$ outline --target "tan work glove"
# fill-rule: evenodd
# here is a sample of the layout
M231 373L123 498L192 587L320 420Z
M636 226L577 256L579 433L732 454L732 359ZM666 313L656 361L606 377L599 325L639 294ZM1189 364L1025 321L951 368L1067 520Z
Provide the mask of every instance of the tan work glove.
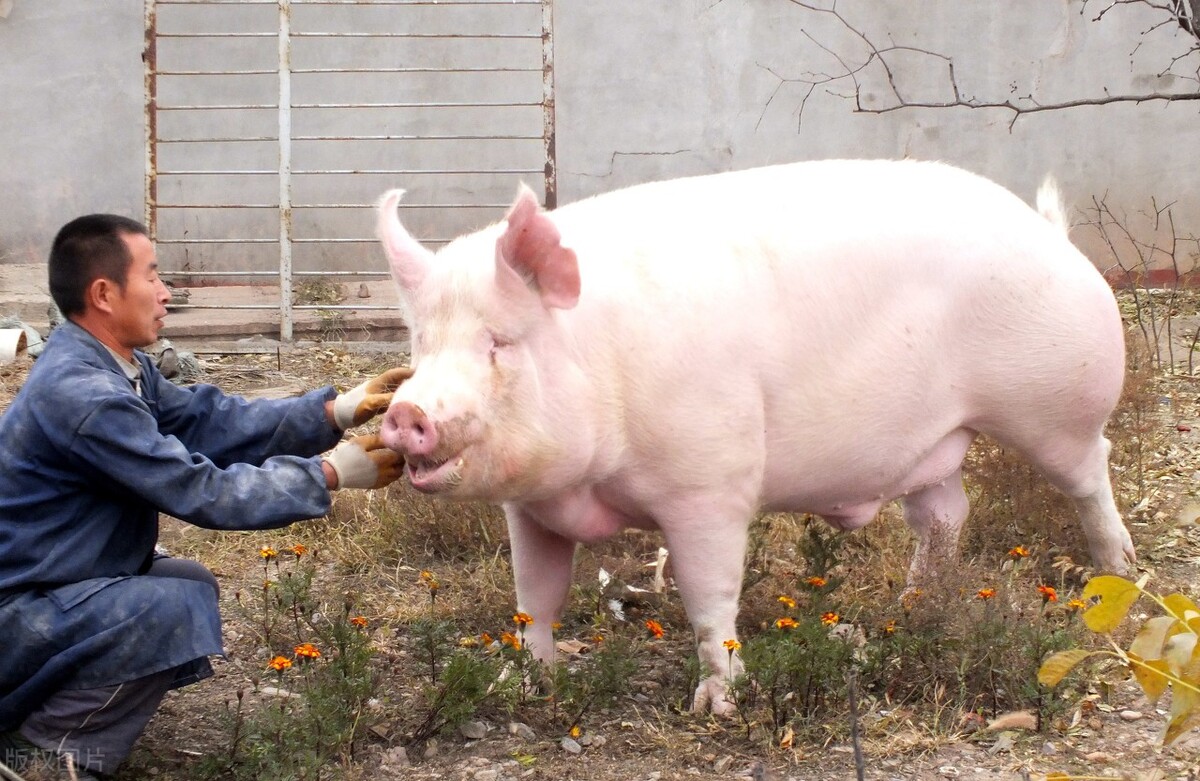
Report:
M383 488L403 476L405 463L401 455L385 447L379 434L371 434L351 438L339 444L323 458L331 467L338 478L334 490L349 488L374 489Z
M335 398L333 407L335 424L342 430L365 423L376 415L386 410L390 404L394 391L406 380L412 376L413 370L408 367L397 367L384 372L378 376L359 385Z

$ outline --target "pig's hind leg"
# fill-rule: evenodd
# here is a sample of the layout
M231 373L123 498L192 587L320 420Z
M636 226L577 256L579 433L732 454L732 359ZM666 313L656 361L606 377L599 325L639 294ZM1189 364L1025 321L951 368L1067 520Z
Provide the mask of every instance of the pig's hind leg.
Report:
M963 487L961 467L945 478L904 496L901 501L906 522L918 537L917 547L908 574L908 584L910 588L946 573L946 565L956 560L960 533L969 510L969 503Z
M1109 474L1109 455L1112 444L1104 437L1098 434L1086 439L1067 436L1042 440L1038 446L1024 450L1026 455L1051 483L1073 501L1086 537L1094 566L1101 571L1123 574L1128 573L1137 559L1131 538L1115 505Z
M907 488L901 497L905 521L919 538L908 575L909 588L945 572L946 565L956 560L961 529L969 511L969 503L963 487L961 464L977 432L967 428L959 428L950 432L930 450L906 480Z

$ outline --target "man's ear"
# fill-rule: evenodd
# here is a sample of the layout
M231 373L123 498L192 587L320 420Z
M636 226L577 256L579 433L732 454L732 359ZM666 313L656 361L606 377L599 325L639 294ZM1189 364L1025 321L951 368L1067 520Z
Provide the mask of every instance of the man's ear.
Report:
M114 310L114 299L118 291L118 286L111 280L99 276L88 285L85 296L85 304L89 307L101 312L111 314Z

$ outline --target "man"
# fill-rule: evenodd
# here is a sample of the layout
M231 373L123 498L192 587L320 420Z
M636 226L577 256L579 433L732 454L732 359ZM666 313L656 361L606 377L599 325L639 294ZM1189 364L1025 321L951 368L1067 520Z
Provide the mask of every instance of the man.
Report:
M157 341L170 295L158 275L154 247L141 223L114 215L86 215L66 224L55 238L49 260L50 294L68 320L54 331L9 410L0 417L0 635L6 640L0 664L0 762L63 761L78 778L113 772L130 750L167 691L212 675L207 656L222 653L216 578L201 564L155 554L160 511L205 528L232 530L272 529L328 513L333 488L381 488L399 477L404 463L373 436L355 437L317 458L341 439L343 429L364 423L386 407L396 386L410 375L409 369L393 369L341 396L329 387L293 399L246 401L205 384L183 389L165 380L141 349Z

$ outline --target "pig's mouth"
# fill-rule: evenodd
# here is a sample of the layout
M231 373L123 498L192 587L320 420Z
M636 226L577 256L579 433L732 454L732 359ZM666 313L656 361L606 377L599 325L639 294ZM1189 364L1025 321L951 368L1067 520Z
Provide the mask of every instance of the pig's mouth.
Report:
M452 489L462 481L462 471L464 460L461 455L441 460L417 457L406 457L406 470L408 478L413 488L424 493L436 493Z

